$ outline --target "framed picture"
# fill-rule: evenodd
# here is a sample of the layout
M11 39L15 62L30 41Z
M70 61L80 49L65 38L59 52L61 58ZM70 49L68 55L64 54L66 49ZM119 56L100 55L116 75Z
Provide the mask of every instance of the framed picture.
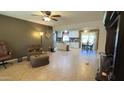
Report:
M47 31L45 35L48 39L50 36L50 35Z

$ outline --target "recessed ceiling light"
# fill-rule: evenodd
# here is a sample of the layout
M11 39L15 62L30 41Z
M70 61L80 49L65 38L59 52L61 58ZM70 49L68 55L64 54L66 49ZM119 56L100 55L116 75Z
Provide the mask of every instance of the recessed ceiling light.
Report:
M89 30L84 30L84 33L87 33L88 31Z
M68 31L67 30L63 31L67 33Z

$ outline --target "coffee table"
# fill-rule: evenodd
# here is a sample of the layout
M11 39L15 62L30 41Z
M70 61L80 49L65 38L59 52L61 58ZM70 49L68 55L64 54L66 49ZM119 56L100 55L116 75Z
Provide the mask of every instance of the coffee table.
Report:
M36 67L43 66L49 64L49 55L45 53L46 54L42 54L37 56L31 56L31 58L30 62L32 67Z

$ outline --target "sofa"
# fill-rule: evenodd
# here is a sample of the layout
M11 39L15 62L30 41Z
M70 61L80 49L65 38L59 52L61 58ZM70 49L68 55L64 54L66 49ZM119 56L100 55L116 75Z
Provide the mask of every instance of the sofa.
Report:
M30 56L33 55L38 55L42 54L42 50L41 45L31 45L27 50L28 54L27 52L27 58L29 62L30 60Z

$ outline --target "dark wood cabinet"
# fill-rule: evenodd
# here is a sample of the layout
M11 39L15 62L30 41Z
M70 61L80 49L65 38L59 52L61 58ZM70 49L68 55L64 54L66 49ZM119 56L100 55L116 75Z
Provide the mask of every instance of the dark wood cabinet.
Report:
M112 62L113 71L112 76L113 80L124 80L124 12L114 11L109 11L107 12L106 13L106 14L104 22L105 27L107 32L106 41L106 46L105 50L106 54L107 55L111 54L113 57L113 64Z
M107 55L114 55L115 42L116 32L113 28L106 28L107 32L106 33L106 42L105 51Z

